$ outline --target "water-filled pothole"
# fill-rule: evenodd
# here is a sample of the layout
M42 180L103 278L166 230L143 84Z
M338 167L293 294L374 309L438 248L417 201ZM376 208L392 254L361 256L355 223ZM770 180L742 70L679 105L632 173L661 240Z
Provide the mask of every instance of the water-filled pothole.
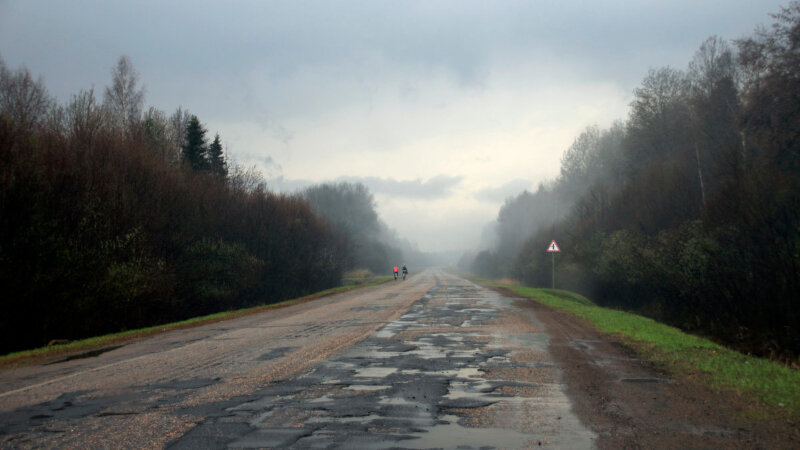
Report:
M124 346L125 345L118 345L114 346L106 347L74 355L69 356L63 359L52 362L46 365L51 365L70 361L75 360L96 357L104 353L109 352L115 350Z
M641 383L654 383L658 384L663 383L667 383L670 381L669 380L654 378L625 378L621 379L622 382Z

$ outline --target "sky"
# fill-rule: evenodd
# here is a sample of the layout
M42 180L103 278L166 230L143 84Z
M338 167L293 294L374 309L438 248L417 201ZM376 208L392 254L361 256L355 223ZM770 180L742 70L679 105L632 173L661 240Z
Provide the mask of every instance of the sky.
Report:
M291 192L316 183L337 181L362 182L374 193L377 211L389 227L426 251L454 251L477 247L483 227L495 218L505 199L557 177L563 152L587 125L606 127L627 117L634 90L652 67L685 68L702 42L711 35L733 40L751 35L757 25L768 26L784 1L761 0L577 1L199 1L74 1L0 0L0 55L9 68L27 67L61 103L83 89L94 88L98 96L110 82L111 69L122 54L130 58L146 91L145 103L171 114L179 105L197 116L212 134L219 133L230 157L236 163L261 169L271 189Z

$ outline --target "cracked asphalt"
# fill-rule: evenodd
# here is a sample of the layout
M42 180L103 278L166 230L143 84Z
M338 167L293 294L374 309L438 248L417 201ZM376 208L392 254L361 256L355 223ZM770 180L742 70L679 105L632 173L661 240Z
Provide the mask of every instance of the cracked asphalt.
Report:
M57 447L244 448L592 448L596 437L573 413L559 369L548 346L549 338L532 311L514 306L514 300L443 272L427 272L380 286L189 330L181 330L78 358L0 372L0 445L4 448Z

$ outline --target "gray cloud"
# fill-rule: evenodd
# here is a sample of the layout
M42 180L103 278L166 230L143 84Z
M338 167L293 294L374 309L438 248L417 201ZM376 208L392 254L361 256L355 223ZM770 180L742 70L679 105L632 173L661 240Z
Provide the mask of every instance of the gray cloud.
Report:
M109 69L121 54L129 54L142 75L158 95L174 97L168 107L186 100L190 91L200 89L218 109L229 104L232 112L244 102L230 102L230 91L260 83L275 83L304 71L332 65L351 67L365 80L381 77L398 65L415 67L423 77L435 68L445 68L465 84L481 84L493 61L537 58L545 53L592 68L587 72L597 77L597 71L614 71L613 76L640 78L649 64L685 65L687 52L691 52L711 33L735 39L758 23L770 22L767 12L777 12L777 5L785 1L710 0L700 5L692 0L653 2L488 2L478 1L438 2L379 2L360 0L345 2L247 2L229 3L176 1L163 3L83 0L66 3L53 3L44 8L36 2L0 2L0 51L12 67L24 61L35 74L44 73L50 88L65 99L80 88L107 83ZM269 79L252 80L247 77L255 68L262 69ZM193 8L199 13L186 16L186 11Z
M266 166L264 167L272 167L277 169L278 170L282 170L282 168L271 156L267 156L263 158L262 158L261 162Z
M452 189L462 181L463 177L457 176L438 175L425 181L419 179L402 181L391 178L367 177L339 177L337 181L351 182L355 183L359 182L364 184L375 194L384 194L390 196L423 199L436 199L449 197L452 193Z
M284 192L295 192L313 185L332 182L361 183L368 187L371 193L405 198L428 199L437 199L449 197L453 188L461 182L463 177L455 176L439 175L425 181L421 179L409 180L398 180L391 178L367 177L339 177L332 181L322 181L318 182L301 179L287 179L282 176L275 177L268 180L268 186L272 189Z
M267 186L270 190L288 193L296 193L310 186L318 184L310 180L294 179L287 179L282 176L267 179Z
M520 179L516 179L506 183L501 186L497 187L484 188L476 193L475 196L478 200L495 203L501 202L510 197L515 196L526 190L531 189L532 185L531 180Z

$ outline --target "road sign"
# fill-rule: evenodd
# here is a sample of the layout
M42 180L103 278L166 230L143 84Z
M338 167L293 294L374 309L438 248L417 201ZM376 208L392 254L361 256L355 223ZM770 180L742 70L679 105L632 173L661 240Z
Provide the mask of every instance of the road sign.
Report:
M552 254L552 266L553 264L552 273L552 286L554 290L555 288L555 253L560 252L560 249L557 244L555 240L552 240L549 246L548 247L547 252Z

